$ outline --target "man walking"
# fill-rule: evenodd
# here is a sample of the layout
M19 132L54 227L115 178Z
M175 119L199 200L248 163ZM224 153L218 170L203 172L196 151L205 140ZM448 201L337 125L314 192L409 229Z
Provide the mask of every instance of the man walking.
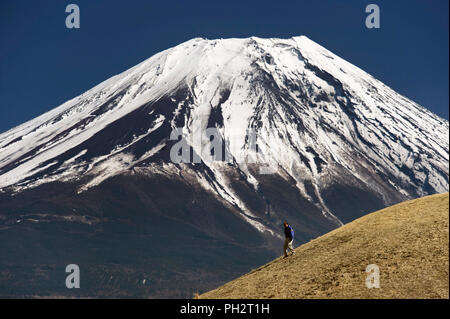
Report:
M285 221L284 224L285 241L284 244L284 258L288 257L288 250L292 252L293 255L295 252L293 248L293 244L294 232L291 226Z

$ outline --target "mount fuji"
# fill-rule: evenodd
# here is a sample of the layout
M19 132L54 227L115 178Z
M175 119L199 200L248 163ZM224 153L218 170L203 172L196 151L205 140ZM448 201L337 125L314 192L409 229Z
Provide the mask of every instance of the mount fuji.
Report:
M212 40L196 38L154 55L136 66L101 83L83 94L40 116L0 135L0 296L191 297L194 292L209 290L279 255L282 222L287 219L295 230L297 244L306 242L370 212L404 200L449 191L449 122L394 91L370 75L304 36L287 39L257 38ZM214 128L224 145L229 160L210 160L210 152L204 150L208 128ZM171 137L176 129L180 131L197 162L176 162L170 154L179 141ZM83 288L68 290L64 285L65 265L79 264ZM257 135L256 152L248 136L249 129ZM199 143L189 138L193 135L202 137Z

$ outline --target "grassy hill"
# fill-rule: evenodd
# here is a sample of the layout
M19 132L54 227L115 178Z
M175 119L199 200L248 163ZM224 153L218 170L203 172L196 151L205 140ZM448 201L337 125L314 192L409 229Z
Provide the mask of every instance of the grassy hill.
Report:
M425 197L401 203L375 212L360 218L297 248L296 254L285 259L279 258L255 270L216 289L199 296L199 298L449 298L449 193L444 193ZM367 275L366 268L368 264L377 264L380 270L380 288L368 289L365 284Z

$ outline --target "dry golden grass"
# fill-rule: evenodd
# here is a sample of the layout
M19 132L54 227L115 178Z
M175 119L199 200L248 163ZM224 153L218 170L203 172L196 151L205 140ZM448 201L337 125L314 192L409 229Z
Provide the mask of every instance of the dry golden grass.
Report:
M199 296L201 298L449 298L449 193L434 195L401 203L367 215L297 248L296 254L285 259L279 258L247 274L216 289ZM368 264L377 264L380 270L380 288L367 289L365 282L367 275L365 271Z

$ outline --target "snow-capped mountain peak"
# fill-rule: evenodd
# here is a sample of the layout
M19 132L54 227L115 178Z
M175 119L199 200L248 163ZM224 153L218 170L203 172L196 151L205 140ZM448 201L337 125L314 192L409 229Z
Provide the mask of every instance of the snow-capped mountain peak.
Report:
M246 220L262 231L270 231L270 226L265 226L233 184L230 171L237 172L258 194L263 177L255 167L271 167L271 172L293 185L300 195L319 208L323 215L338 226L342 220L327 201L329 190L338 185L362 189L388 204L407 198L448 190L449 123L397 93L373 77L304 36L287 39L266 39L258 38L209 40L196 38L159 53L128 70L105 81L90 90L33 120L23 124L0 135L0 189L18 191L54 181L76 182L81 193L113 176L124 174L191 174L191 178L230 205L238 208ZM176 141L170 139L171 132L179 127L187 139L197 133L208 139L204 132L209 127L216 128L230 153L231 161L208 161L202 156L204 143L190 143L194 153L200 154L202 166L192 163L174 163L167 154ZM253 129L257 136L257 154L249 147L247 131ZM256 164L242 165L247 156L257 156Z

